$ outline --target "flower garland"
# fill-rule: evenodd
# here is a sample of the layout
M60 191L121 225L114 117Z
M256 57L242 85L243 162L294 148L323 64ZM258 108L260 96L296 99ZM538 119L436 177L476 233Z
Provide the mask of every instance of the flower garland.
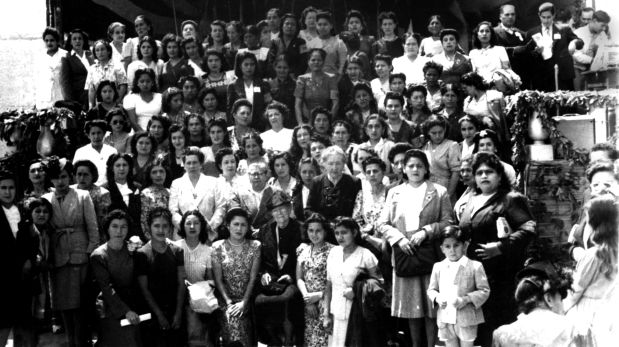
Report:
M561 91L546 93L537 91L525 90L507 98L507 105L505 111L506 118L511 125L510 129L512 145L512 159L514 166L520 170L524 169L527 159L525 147L528 137L528 126L531 115L537 112L544 128L548 131L550 140L556 152L572 164L586 165L588 149L575 149L573 143L558 130L557 122L549 112L557 107L583 107L587 109L598 107L615 107L617 103L616 91L595 92L589 91L579 92Z

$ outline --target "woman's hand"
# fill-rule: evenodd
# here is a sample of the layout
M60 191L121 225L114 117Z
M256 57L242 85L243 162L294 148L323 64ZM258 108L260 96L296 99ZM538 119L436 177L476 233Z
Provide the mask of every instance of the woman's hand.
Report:
M436 302L440 307L442 309L446 308L447 304L447 300L444 295L443 295L439 293L435 299Z
M283 275L276 281L279 283L285 283L292 284L293 281L292 280L291 276L287 274Z
M421 244L426 238L427 236L427 234L425 230L422 229L418 231L411 236L410 242L413 246L417 246Z
M125 318L133 325L137 325L140 323L140 319L138 314L136 312L132 311L128 311L125 315Z
M412 256L414 253L412 249L411 248L410 242L405 238L402 238L397 244L404 253L410 256Z
M343 295L346 299L353 300L354 296L354 292L351 287L344 289Z
M267 286L271 282L271 278L270 274L266 273L264 273L261 278L261 282L262 286Z
M171 329L178 329L181 327L182 319L182 310L180 310L176 312L173 318L173 321L171 325Z
M322 298L322 292L312 292L314 293L309 293L303 297L304 301L306 305L311 304L313 304L319 302Z
M309 317L314 318L318 317L319 311L317 305L313 304L306 304L305 306L305 310Z
M468 296L464 296L462 297L458 297L454 304L457 310L462 308L471 302L469 297Z
M331 315L330 314L328 315L323 316L323 327L327 333L331 334L332 333L333 325L333 319Z
M232 317L242 317L245 312L245 305L243 301L238 302L238 303L230 305L227 310Z
M157 315L157 319L161 329L163 330L167 330L170 328L170 324L167 319L163 314L164 313L161 313Z
M480 244L480 248L476 249L475 253L480 259L487 260L502 254L498 246L499 246L499 242L490 242L492 243Z

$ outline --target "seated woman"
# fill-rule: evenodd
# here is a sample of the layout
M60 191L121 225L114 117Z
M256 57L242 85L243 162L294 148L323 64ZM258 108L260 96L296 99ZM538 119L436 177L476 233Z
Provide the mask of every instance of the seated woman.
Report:
M90 141L90 143L77 149L74 154L73 163L74 163L80 160L89 160L94 163L98 171L103 172L106 170L105 164L108 158L113 154L117 153L115 148L102 142L107 128L107 125L105 121L98 119L86 122L84 130ZM96 182L99 185L105 183L105 177L100 176Z
M297 17L291 13L285 13L280 20L279 36L271 41L271 46L268 54L267 63L269 67L273 67L277 56L283 55L290 64L290 73L296 77L306 72L307 68L304 57L307 50L305 39L299 37L300 26ZM272 72L270 75L273 76Z
M273 68L275 72L275 77L269 81L272 96L274 101L278 101L286 106L290 112L295 110L295 98L294 93L296 86L296 80L291 77L290 72L290 64L284 55L278 55L273 62ZM298 123L295 115L289 113L288 117L284 118L284 127L287 128L292 129L298 125Z
M273 193L267 208L273 217L273 221L263 226L255 238L261 242L261 258L260 284L255 301L256 315L262 318L257 323L259 341L271 345L291 345L295 344L294 336L295 332L295 317L297 321L301 316L297 314L300 310L300 299L295 276L297 249L301 242L301 224L291 217L292 203L289 195L281 190Z
M235 67L232 65L227 67L224 56L221 52L213 50L209 50L205 53L206 65L205 73L201 78L203 85L203 90L214 90L216 99L216 111L224 111L225 109L227 94L227 89L230 84L234 83L237 77L235 76L233 71L227 71Z
M237 170L239 161L238 157L231 148L224 147L224 148L218 150L215 155L215 163L220 174L217 178L218 189L225 195L226 205L231 198L232 191L240 185L248 183L245 177L239 176Z
M250 239L251 231L248 213L242 208L232 208L226 213L225 222L229 235L225 238L214 243L212 258L213 271L216 287L220 294L220 306L222 310L222 315L220 315L222 331L222 338L225 344L229 344L233 342L246 347L255 346L250 308L250 301L254 295L254 289L258 279L258 274L260 267L261 245L259 241Z
M200 114L196 113L190 113L185 119L184 125L187 130L188 135L187 142L186 146L193 146L201 148L206 146L208 141L208 136L206 132L206 123L204 119Z
M116 99L122 100L127 91L127 77L123 64L113 61L113 48L107 41L100 39L95 42L93 46L93 54L95 58L95 63L88 68L88 74L86 78L85 87L88 93L88 101L91 109L95 107L95 102L99 95L98 91L102 82L106 81L115 85L117 89Z
M286 120L291 117L289 109L283 104L277 101L273 101L266 107L264 116L268 121L271 129L264 132L260 135L263 141L263 145L264 149L270 152L277 151L285 152L289 150L292 137L293 130L284 127Z
M424 82L424 74L423 70L424 66L429 59L427 57L419 55L419 49L421 38L418 34L409 34L405 37L404 46L404 55L394 58L392 62L393 68L393 73L404 73L406 77L406 83L411 84L420 84Z
M128 236L130 235L131 217L123 210L113 210L106 216L101 225L108 241L96 249L90 256L91 268L104 304L101 309L97 328L98 338L97 344L106 347L122 346L135 347L143 346L139 326L140 320L138 315L141 300L135 278L135 258L127 247ZM119 323L123 319L127 319L130 324L124 327Z
M521 313L515 322L501 326L493 332L492 341L492 346L496 347L519 346L572 346L573 327L564 313L562 299L564 299L572 281L567 279L565 275L559 275L549 263L533 263L518 274L518 283L514 294L518 309Z
M247 99L239 99L234 102L230 111L234 119L234 125L231 125L228 129L229 136L234 150L240 150L240 145L245 134L258 130L251 127L253 115L252 114L253 104Z
M441 41L440 37L440 33L443 28L443 20L439 14L430 16L427 28L430 35L421 41L419 50L421 55L426 56L430 58L441 53L443 50Z
M461 104L462 94L460 88L453 84L443 84L440 88L440 94L441 98L439 111L435 110L433 112L446 118L449 124L449 132L445 135L449 139L459 143L464 139L460 127L460 119L464 117L465 115L462 110Z
M202 170L203 173L208 176L217 177L219 174L215 161L215 155L221 148L231 148L232 146L226 127L226 123L224 119L217 119L210 122L207 127L207 145L200 149L204 155L205 158Z
M411 85L406 92L407 100L406 114L407 120L420 127L431 114L431 111L428 106L427 101L427 97L428 93L426 88L422 85Z
M322 153L322 163L325 168L325 173L318 176L313 179L308 198L307 210L320 213L327 218L333 220L336 216L347 215L351 215L354 207L354 201L361 187L360 180L344 173L347 156L339 146L332 146L325 149Z
M172 182L170 195L169 208L173 215L174 227L179 230L181 217L186 211L198 209L207 220L214 231L221 224L224 215L225 197L218 189L216 178L202 174L201 170L204 163L204 154L197 148L191 147L184 153L183 162L186 173L181 177Z

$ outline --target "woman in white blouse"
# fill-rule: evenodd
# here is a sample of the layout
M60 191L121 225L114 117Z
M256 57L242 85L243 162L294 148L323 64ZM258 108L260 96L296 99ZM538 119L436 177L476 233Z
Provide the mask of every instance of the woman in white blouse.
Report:
M138 60L132 61L127 68L127 79L128 85L133 85L133 81L135 77L135 74L138 69L144 69L148 68L154 70L156 77L155 81L157 81L162 72L164 64L162 60L158 59L157 54L157 44L154 38L150 36L144 36L139 41L137 53Z
M263 148L268 151L289 151L293 132L293 129L284 128L285 119L291 117L290 112L287 106L277 101L273 101L265 108L265 117L269 122L271 129L264 132L260 135L263 141Z
M497 70L502 69L510 69L510 63L505 47L496 45L496 35L490 22L484 21L477 25L473 32L473 48L469 54L474 72L478 73L484 80L487 83L491 82L493 73Z
M423 68L425 64L430 59L419 55L419 47L421 39L419 35L414 33L408 33L404 43L404 55L393 59L392 63L393 67L393 73L404 73L406 77L406 84L420 84L424 82L424 75Z
M160 114L162 105L162 98L161 94L156 92L156 77L155 73L151 68L139 69L135 72L135 78L132 85L132 93L126 96L123 101L123 106L127 111L131 126L135 132L142 132L146 130L148 123L152 116Z

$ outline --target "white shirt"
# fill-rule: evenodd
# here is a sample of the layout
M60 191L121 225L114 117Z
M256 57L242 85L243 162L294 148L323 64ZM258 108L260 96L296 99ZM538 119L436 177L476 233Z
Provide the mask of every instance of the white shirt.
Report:
M136 71L140 69L145 69L149 68L153 70L156 76L156 81L161 74L164 65L162 60L151 61L151 63L147 65L146 63L140 60L135 60L130 63L127 68L127 82L130 90L133 86L133 83L135 76ZM155 86L152 87L155 88Z
M418 56L412 63L406 55L399 57L395 58L392 62L393 68L393 73L401 73L405 74L406 78L406 85L415 84L422 84L425 80L423 70L424 65L430 60L426 57L422 56Z
M502 69L504 63L505 64L509 65L509 59L506 51L503 46L493 46L488 48L474 49L470 51L469 55L473 69L476 72L487 82L491 82L493 73L497 70Z
M384 100L386 93L390 91L389 83L388 78L385 83L381 83L380 78L376 78L370 81L370 85L379 109L384 109ZM408 84L408 77L407 82Z
M537 45L537 46L542 48L542 58L545 60L549 60L552 56L553 36L553 32L552 27L547 27L541 26L541 34L539 33L533 35L533 38Z
M160 114L162 105L162 95L159 93L153 93L153 99L149 102L144 101L139 94L133 94L133 93L126 96L123 100L123 107L128 110L133 108L135 111L138 125L144 130L146 130L149 121L152 116Z
M407 206L409 213L404 214L405 223L405 227L406 231L414 231L419 229L420 215L422 209L424 198L427 188L427 183L425 182L416 188L409 184L406 184L405 193L406 194L402 194L403 198L402 205Z
M37 63L38 72L36 78L36 97L35 102L37 109L41 109L51 107L56 101L64 99L61 92L60 80L61 60L68 53L63 49L59 49L56 53L51 56L44 51Z
M106 164L109 157L112 155L117 153L117 150L113 147L104 143L100 151L95 150L91 144L89 144L77 149L74 156L73 163L74 164L79 160L87 160L92 162L96 166L98 173L98 180L94 183L99 186L106 183L106 172L107 168Z
M458 297L458 284L455 282L458 271L461 266L465 267L469 260L464 254L459 260L454 262L445 259L446 264L445 271L440 271L439 287L440 293L446 297L448 301L446 308L442 309L442 318L441 323L456 324L457 309L453 303Z
M18 231L18 225L21 220L21 216L18 208L16 205L12 205L11 207L7 209L6 207L2 206L3 209L7 220L9 223L14 238L16 238L16 235Z
M123 198L123 200L128 207L129 204L129 195L133 193L126 183L124 184L116 183L117 187Z
M293 129L283 128L280 131L276 132L272 129L268 130L264 132L260 135L263 142L263 148L266 150L280 151L284 152L289 150L292 139Z
M249 85L244 82L243 82L245 93L246 99L253 105L254 88L253 81L249 84Z

